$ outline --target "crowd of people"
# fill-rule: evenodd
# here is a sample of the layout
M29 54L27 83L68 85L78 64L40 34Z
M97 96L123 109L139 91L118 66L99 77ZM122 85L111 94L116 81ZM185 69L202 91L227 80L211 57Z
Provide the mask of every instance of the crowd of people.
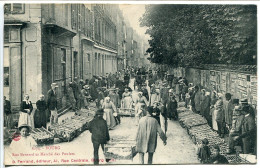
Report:
M144 165L144 154L148 152L148 164L152 164L153 153L155 152L158 132L165 145L167 140L166 135L169 120L178 120L178 114L177 110L179 102L185 102L185 107L204 117L213 130L217 131L220 137L228 137L229 150L226 152L230 154L235 152L234 147L238 145L242 146L243 153L248 154L256 154L256 112L248 103L247 99L235 100L229 92L224 95L214 90L208 90L188 82L185 77L175 77L170 74L160 70L151 70L143 68L129 68L112 74L110 73L105 76L98 76L94 75L90 80L83 81L76 78L68 84L67 91L68 101L75 112L83 108L88 109L90 102L95 102L97 110L95 118L91 122L89 129L92 134L92 139L94 150L94 154L95 164L98 164L98 149L100 145L103 149L105 143L109 140L109 131L121 123L119 109L130 110L134 109L136 121L136 125L138 125L136 140L137 144L137 151L140 157L140 163ZM32 102L29 99L29 95L25 94L24 99L21 103L18 127L26 125L30 127L46 127L48 115L50 116L50 124L57 123L58 119L57 106L57 84L52 82L51 87L47 94L47 100L45 101L44 95L40 95L39 99L36 103L36 108L34 116L31 115L33 108ZM211 153L207 147L207 139L204 139L199 149L198 154L203 163L227 163L219 153L219 147L215 145L213 158L209 156ZM8 128L11 114L10 102L4 98L5 124ZM134 85L133 89L129 85L131 77L135 79ZM133 90L138 94L135 97ZM99 128L95 127L99 124Z

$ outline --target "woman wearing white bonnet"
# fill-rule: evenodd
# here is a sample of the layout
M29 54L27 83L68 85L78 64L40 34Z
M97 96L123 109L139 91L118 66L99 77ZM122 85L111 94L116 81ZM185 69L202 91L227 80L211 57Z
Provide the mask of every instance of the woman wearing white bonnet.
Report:
M216 119L218 130L218 134L221 135L219 136L223 138L224 134L224 113L223 102L222 98L223 100L223 94L221 93L216 94L218 95L218 99L215 105L215 109L214 113L216 114Z
M104 110L104 116L103 116L104 118L107 122L108 128L111 129L116 126L116 123L113 113L117 114L117 110L115 106L111 100L110 102L110 97L105 97L104 102L102 106L102 107Z

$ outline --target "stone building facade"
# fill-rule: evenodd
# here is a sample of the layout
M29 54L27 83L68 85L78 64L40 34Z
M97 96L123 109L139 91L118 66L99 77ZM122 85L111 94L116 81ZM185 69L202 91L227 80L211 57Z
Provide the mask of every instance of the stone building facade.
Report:
M11 102L12 107L14 111L18 111L21 100L22 101L24 94L29 94L33 104L35 104L41 94L45 95L50 88L50 84L54 82L59 85L58 91L59 109L66 109L66 89L68 84L75 77L85 80L90 78L94 75L105 75L108 73L113 73L127 66L127 43L134 40L132 38L127 41L127 27L118 5L106 4L24 4L16 3L14 4L5 4L4 11L4 94Z

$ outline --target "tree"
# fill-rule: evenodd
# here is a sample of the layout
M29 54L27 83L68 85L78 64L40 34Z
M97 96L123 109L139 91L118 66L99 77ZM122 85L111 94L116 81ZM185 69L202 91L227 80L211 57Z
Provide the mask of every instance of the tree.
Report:
M175 66L190 66L215 63L220 64L226 63L227 64L257 64L253 57L256 53L256 30L256 6L252 5L166 5L146 5L146 11L140 20L142 26L148 27L147 34L151 35L151 40L149 41L150 47L147 51L151 56L151 63L167 64Z

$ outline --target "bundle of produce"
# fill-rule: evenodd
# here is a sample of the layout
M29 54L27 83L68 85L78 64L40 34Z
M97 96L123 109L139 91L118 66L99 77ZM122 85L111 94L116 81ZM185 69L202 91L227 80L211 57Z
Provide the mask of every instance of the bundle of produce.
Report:
M196 126L189 129L189 130L188 134L192 135L198 132L208 132L212 131L211 127L209 125L205 124L205 125Z
M179 113L178 117L179 115L179 119L181 119L185 117L190 115L194 115L196 113L193 113L193 112L189 110L185 110L184 112Z
M178 107L184 107L185 106L185 102L178 102Z
M195 126L207 124L207 123L206 119L199 115L190 115L190 116L180 119L180 121L184 126L185 127L190 128Z
M76 129L69 128L65 125L67 124L61 123L63 124L58 125L60 124L56 124L49 127L49 129L54 135L55 133L55 136L59 138L63 141L71 141L76 135Z
M181 112L189 111L184 107L179 107L177 110L178 113L183 113Z
M31 136L34 138L38 145L46 144L50 144L54 142L54 134L42 127L43 128L36 128L31 131Z
M248 164L251 163L238 155L225 155L226 159L228 160L230 164Z

